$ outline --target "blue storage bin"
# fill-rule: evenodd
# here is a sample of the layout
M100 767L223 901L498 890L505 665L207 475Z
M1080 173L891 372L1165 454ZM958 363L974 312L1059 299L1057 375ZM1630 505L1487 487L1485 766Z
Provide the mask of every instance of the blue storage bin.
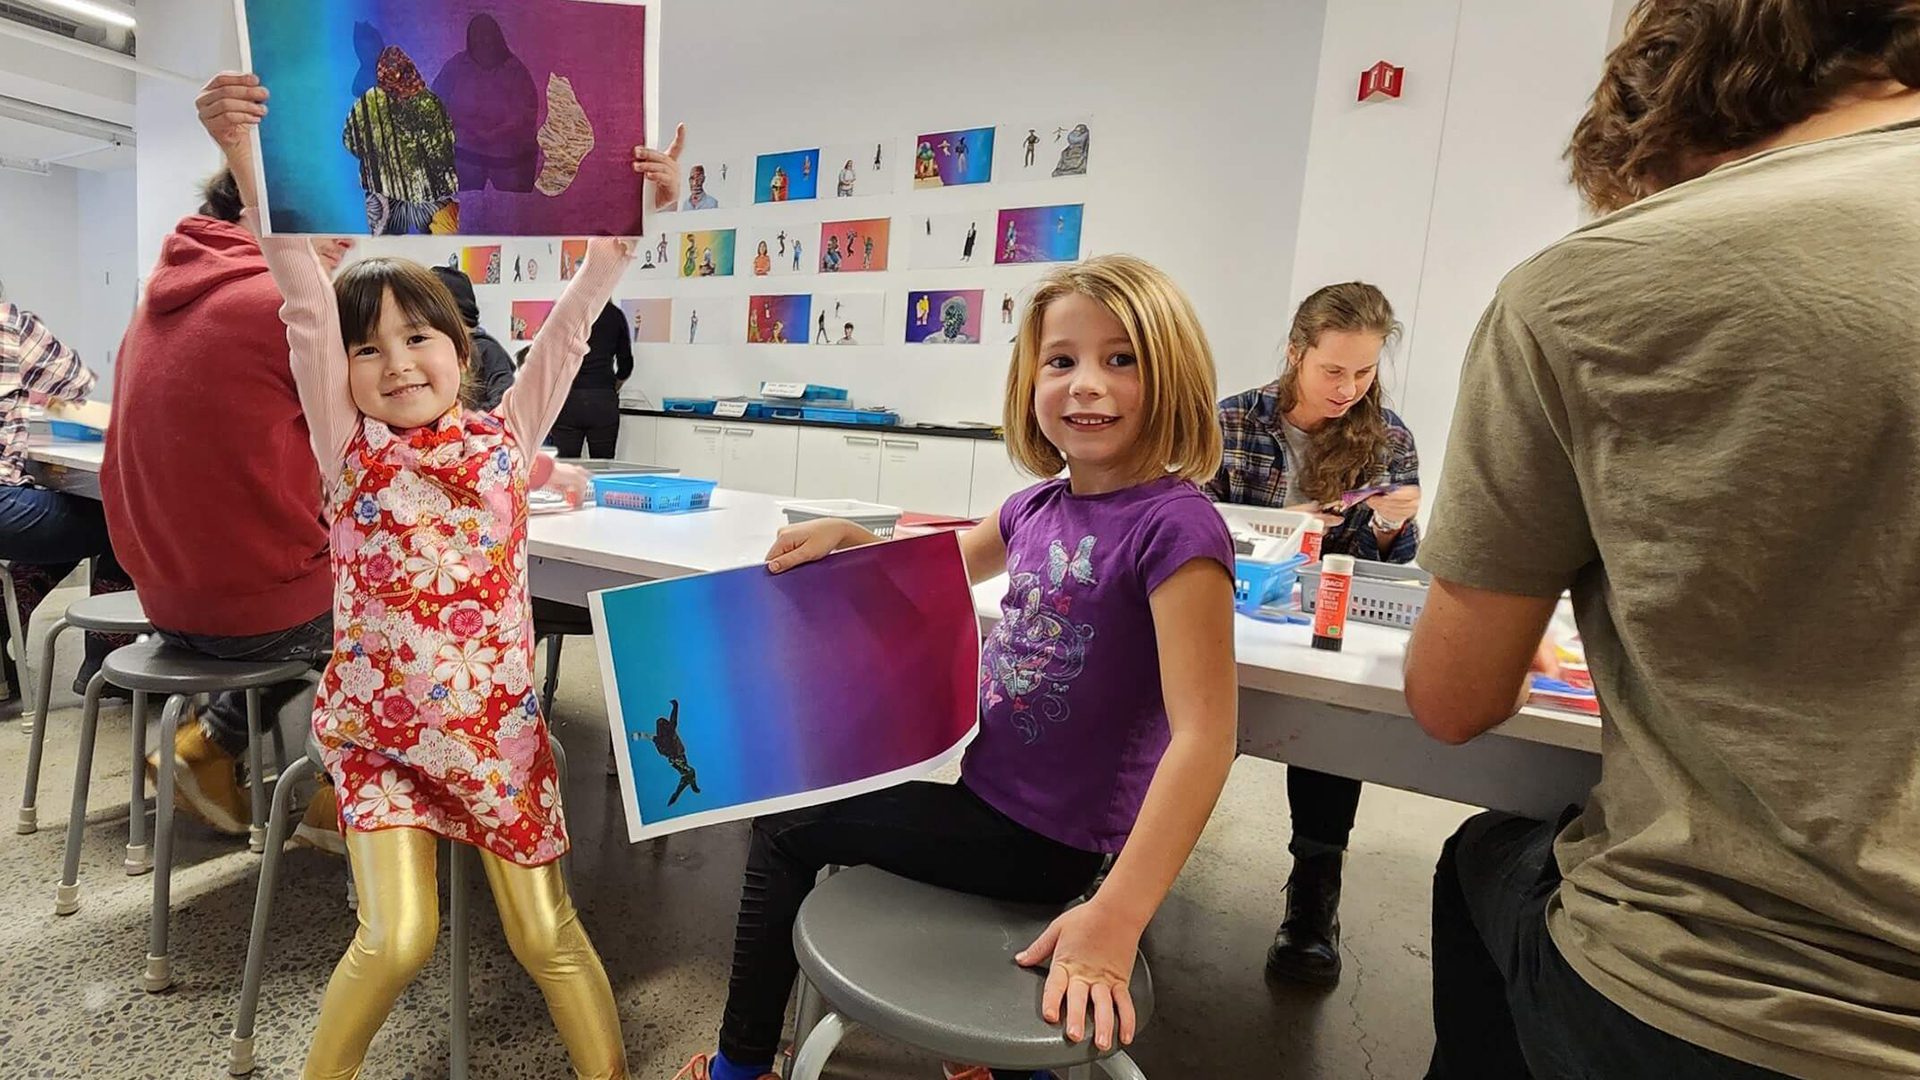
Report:
M715 399L707 398L663 398L662 403L662 411L669 413L709 416L714 413L716 405Z
M96 429L70 421L56 420L48 420L49 431L54 437L71 441L94 442L104 442L104 434Z
M850 400L850 393L846 389L810 384L804 384L804 389L799 399L785 398L783 400L835 402L844 402ZM761 395L766 398L768 382L762 382L760 390Z
M674 476L653 475L597 476L593 482L596 504L605 507L653 513L674 513L705 509L710 506L712 493L718 482Z
M1290 598L1301 568L1306 562L1304 555L1297 555L1278 563L1267 563L1241 558L1235 560L1235 608L1244 613L1251 613L1269 605L1284 603Z
M899 414L887 410L819 407L806 406L801 409L802 416L805 420L870 425L891 425L899 423Z

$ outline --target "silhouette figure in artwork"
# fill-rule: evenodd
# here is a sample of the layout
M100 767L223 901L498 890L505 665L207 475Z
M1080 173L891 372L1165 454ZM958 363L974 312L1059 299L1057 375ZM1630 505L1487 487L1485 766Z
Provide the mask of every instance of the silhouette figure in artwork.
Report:
M695 770L688 762L686 748L678 732L679 701L671 699L671 716L656 718L655 733L650 737L638 732L634 733L634 739L648 739L657 751L680 776L680 782L668 800L670 807L688 790L697 795L701 793Z
M469 21L466 31L466 50L450 59L441 69L432 86L452 122L455 136L454 159L460 190L482 190L490 184L499 191L532 192L537 170L540 95L527 66L513 53L495 17L480 13Z

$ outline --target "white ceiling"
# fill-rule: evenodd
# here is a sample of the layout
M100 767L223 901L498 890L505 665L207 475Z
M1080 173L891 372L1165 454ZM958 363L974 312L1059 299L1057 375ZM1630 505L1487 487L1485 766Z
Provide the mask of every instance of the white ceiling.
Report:
M0 95L85 117L107 124L131 128L134 114L134 75L128 71L11 37L0 37ZM12 159L40 160L59 159L58 164L89 170L113 170L133 167L134 153L131 146L114 147L99 137L79 134L10 116L0 116L0 154Z

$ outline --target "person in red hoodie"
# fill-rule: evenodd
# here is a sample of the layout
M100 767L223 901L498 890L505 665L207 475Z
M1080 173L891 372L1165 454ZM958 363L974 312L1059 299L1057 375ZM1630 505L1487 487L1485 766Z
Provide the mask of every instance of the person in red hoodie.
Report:
M280 297L256 241L239 222L241 201L231 173L223 171L205 185L200 213L182 219L167 239L120 348L101 480L107 520L118 552L159 635L170 644L223 659L325 661L333 645L327 532L321 517L320 482L289 364ZM181 803L222 832L245 833L250 814L238 771L246 743L246 696L229 692L179 732L172 758ZM267 725L307 686L296 681L267 692L261 717ZM314 842L313 824L332 829L331 799L317 799L298 835ZM347 241L315 241L320 256L332 268L348 248Z

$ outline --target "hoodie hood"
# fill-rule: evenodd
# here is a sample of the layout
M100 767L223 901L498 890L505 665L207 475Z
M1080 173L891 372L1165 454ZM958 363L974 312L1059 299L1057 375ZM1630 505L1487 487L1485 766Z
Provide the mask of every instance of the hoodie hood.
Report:
M163 242L159 260L147 283L145 302L152 311L163 314L179 310L212 291L238 279L265 275L269 272L257 240L244 226L197 215L183 219Z
M503 32L495 18L488 14L479 14L471 20L467 29L467 52L478 66L489 69L498 67L512 57Z
M436 265L430 268L452 295L465 324L471 331L478 327L478 311L476 295L470 279L460 270L441 265Z

